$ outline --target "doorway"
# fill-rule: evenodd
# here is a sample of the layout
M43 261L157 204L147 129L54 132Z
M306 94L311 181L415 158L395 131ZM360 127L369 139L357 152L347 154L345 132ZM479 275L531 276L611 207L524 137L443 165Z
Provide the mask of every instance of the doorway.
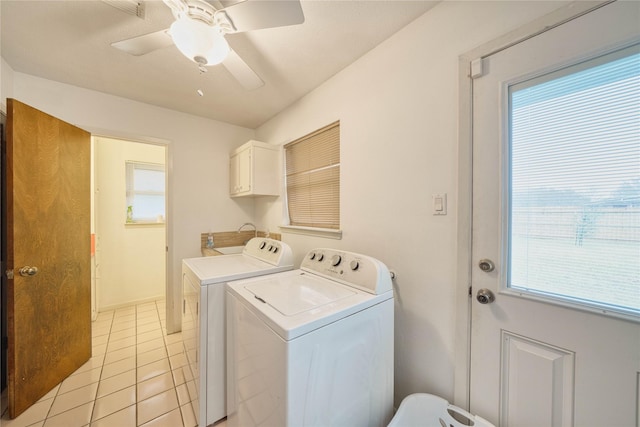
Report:
M37 366L45 366L46 378L39 371L32 375L31 365L24 369L22 365L15 370L22 372L30 372L28 378L38 377L38 381L26 380L29 385L36 385L47 390L51 389L51 384L56 384L69 375L69 369L73 370L80 364L74 363L72 367L68 360L81 358L80 363L87 360L84 356L85 352L70 346L70 338L87 331L86 348L90 357L91 351L91 330L90 317L91 305L90 300L91 296L90 245L88 235L100 229L100 225L92 220L104 221L104 215L93 219L93 209L96 199L90 196L94 189L96 174L100 166L93 170L89 170L94 158L90 158L91 136L87 132L79 130L82 134L83 147L77 146L69 147L69 145L78 142L78 138L69 137L69 129L78 129L53 117L13 100L16 108L9 111L14 112L12 121L10 113L8 118L14 126L13 137L22 136L27 132L30 138L34 139L36 143L29 145L21 144L20 147L33 148L20 158L23 165L25 157L31 160L45 158L44 162L31 162L39 173L24 173L20 175L20 182L26 182L25 177L29 178L34 176L45 177L30 187L41 191L19 191L15 193L12 200L16 200L15 194L36 194L36 198L31 196L28 200L41 201L49 208L51 201L62 201L64 206L76 209L69 212L59 209L54 211L61 214L55 218L59 220L56 226L51 227L49 222L44 221L42 215L35 215L36 224L43 223L44 232L40 232L39 236L45 236L50 247L58 250L45 252L43 259L33 260L34 256L42 251L33 248L33 244L39 245L43 239L27 236L25 240L30 243L25 257L24 251L12 259L19 259L18 264L22 265L29 264L39 267L24 267L27 278L22 280L18 286L13 286L14 292L8 294L15 295L15 289L27 289L23 283L25 279L37 284L30 284L29 289L36 289L45 296L52 296L39 299L44 301L45 305L36 305L36 298L18 299L27 306L26 314L38 312L36 319L15 316L15 304L7 310L7 303L11 301L6 298L4 293L7 289L3 274L3 293L2 304L3 308L2 335L3 357L2 365L3 377L9 385L8 389L15 390L11 386L12 378L17 378L16 374L7 376L6 363L6 334L7 325L12 326L6 322L7 312L13 309L15 324L26 326L16 333L13 329L9 329L9 343L15 341L18 336L23 341L26 336L32 336L32 332L36 332L37 344L19 345L12 344L9 348L14 349L27 347L26 355L35 356L29 359L45 360L45 363ZM126 224L133 229L148 230L156 229L161 231L160 261L154 270L160 271L161 275L157 289L152 298L138 298L131 301L164 299L167 279L166 268L166 245L167 237L165 222L165 215L155 215L147 221L134 221L127 223L127 202L125 189L124 203L124 219L120 219L122 228ZM81 268L82 292L78 291L63 293L58 291L46 293L41 291L47 286L53 284L59 287L68 286L71 282L68 277L54 278L49 277L50 271L69 273L75 273ZM154 166L160 166L164 172L164 166L167 162L168 151L167 146L159 143L161 155L159 159L142 158L141 160L157 162ZM14 391L13 396L9 392L10 404L19 396L27 395L31 402L43 395L38 392L23 393L21 389L19 393ZM60 371L53 364L59 359L64 362L64 372L53 381L49 381L52 373ZM22 209L16 218L33 217L22 212L45 212L39 205L30 209ZM3 231L3 267L11 269L13 264L5 263L5 257L8 252L5 247L6 237L12 235ZM78 202L73 191L79 187L85 197L82 203ZM20 127L17 133L17 118L23 120L19 123L30 123L35 122L39 124L30 128L26 126ZM63 337L65 341L61 344L49 344L45 337L54 339ZM128 241L121 241L121 249L124 253L133 246ZM67 259L78 254L86 261L82 266L74 260ZM43 313L53 310L59 317L51 321ZM21 224L20 231L40 229L36 226L31 225L25 226ZM76 312L80 314L84 323L80 325L74 321ZM51 256L53 252L67 258L59 262ZM120 172L114 172L111 181L121 181ZM166 209L166 197L164 190L167 181L165 175L162 196L165 199L163 213ZM53 181L67 184L60 189L53 188ZM2 166L3 171L14 170L24 171L29 169L23 168L11 168ZM80 236L79 242L68 242L68 236ZM3 225L15 222L6 220L5 210L3 205ZM136 291L144 288L139 281L135 281L134 286ZM120 201L107 203L99 197L105 206L114 205L119 205ZM81 305L73 296L80 294L84 297ZM77 169L84 171L80 176L68 173ZM111 147L119 146L120 140L111 141ZM43 342L42 351L31 351ZM44 130L34 136L33 127ZM20 408L13 411L15 416L25 407L21 404ZM18 282L8 270L6 277ZM64 197L44 197L44 196L64 194ZM3 139L3 161L5 156L5 149L6 145ZM7 402L4 395L2 404L3 410ZM19 360L14 356L9 355L8 360ZM42 147L51 148L43 154ZM127 155L127 159L139 159L136 157ZM55 353L55 358L49 353L52 348ZM93 275L94 279L99 277L100 272L96 271L97 275ZM104 185L99 187L105 190L110 186ZM111 168L102 167L103 173ZM57 146L50 141L61 142ZM19 357L20 361L26 360L26 357ZM71 350L60 352L60 348ZM139 144L143 146L149 146L154 144ZM111 302L113 307L120 304ZM126 189L126 179L122 187ZM6 188L3 181L3 194ZM94 305L95 312L100 309ZM57 238L62 235L66 240ZM96 252L91 248L92 256ZM42 144L36 144L42 139ZM25 154L23 149L19 154ZM64 327L60 332L59 326ZM54 171L50 171L52 164ZM23 208L24 203L18 205ZM85 214L77 216L80 212ZM51 132L52 129L59 132ZM60 136L64 129L65 133ZM38 281L42 278L43 282ZM13 339L11 334L13 330Z
M632 425L637 421L640 342L638 323L640 312L637 259L639 254L637 187L626 187L640 179L637 167L640 154L637 120L639 115L638 90L640 51L638 25L640 8L636 3L614 2L505 49L483 56L476 64L473 74L473 161L471 262L470 410L498 425Z
M167 147L163 145L97 136L92 137L93 168L92 197L92 233L94 237L92 284L94 298L92 312L94 320L98 311L109 310L128 305L163 299L166 297L166 226L167 176L166 169Z

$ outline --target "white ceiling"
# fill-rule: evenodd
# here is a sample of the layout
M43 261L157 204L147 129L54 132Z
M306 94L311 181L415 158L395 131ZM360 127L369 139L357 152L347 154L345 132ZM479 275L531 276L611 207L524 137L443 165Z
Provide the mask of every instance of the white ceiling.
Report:
M110 43L168 28L173 20L170 9L160 0L145 0L146 14L143 20L97 0L36 1L22 0L1 0L1 55L14 71L28 74L250 128L257 127L341 70L435 5L436 1L412 0L341 1L331 0L301 0L306 22L300 25L259 30L227 35L228 43L264 81L264 87L251 91L244 90L223 66L210 67L207 73L201 74L195 64L187 59L173 46L136 57L117 50ZM205 93L203 97L196 95L199 88Z

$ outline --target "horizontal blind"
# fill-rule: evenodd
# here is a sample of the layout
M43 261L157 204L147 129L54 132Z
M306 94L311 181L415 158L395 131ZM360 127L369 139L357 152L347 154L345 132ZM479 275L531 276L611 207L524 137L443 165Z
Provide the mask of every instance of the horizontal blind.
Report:
M640 158L640 48L636 46L510 87L511 160L510 263L510 286L531 290L569 299L640 313Z
M340 197L340 152L339 121L327 126L286 145L285 152L287 201L290 225L332 229L339 229Z

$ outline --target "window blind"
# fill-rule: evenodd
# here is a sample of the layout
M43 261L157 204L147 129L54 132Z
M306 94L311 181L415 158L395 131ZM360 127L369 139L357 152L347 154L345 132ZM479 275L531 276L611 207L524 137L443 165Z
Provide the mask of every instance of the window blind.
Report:
M287 202L290 225L319 228L340 229L340 129L338 121L290 143L285 145L286 182Z
M640 169L640 47L635 46L510 87L511 154L510 271L510 286L548 294L558 297L636 313L640 313Z

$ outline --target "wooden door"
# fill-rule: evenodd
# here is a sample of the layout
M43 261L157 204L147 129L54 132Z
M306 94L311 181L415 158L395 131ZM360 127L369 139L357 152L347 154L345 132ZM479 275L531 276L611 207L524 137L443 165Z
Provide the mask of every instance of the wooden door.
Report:
M5 148L3 211L4 258L6 271L3 277L7 291L8 359L8 397L9 415L15 418L83 364L91 357L90 254L90 137L89 133L17 101L7 99L7 134Z
M482 59L484 73L473 80L473 205L471 375L470 410L499 426L637 426L640 353L640 271L639 194L637 187L623 192L629 182L640 182L639 74L640 6L637 2L614 2ZM594 218L585 233L584 213Z

